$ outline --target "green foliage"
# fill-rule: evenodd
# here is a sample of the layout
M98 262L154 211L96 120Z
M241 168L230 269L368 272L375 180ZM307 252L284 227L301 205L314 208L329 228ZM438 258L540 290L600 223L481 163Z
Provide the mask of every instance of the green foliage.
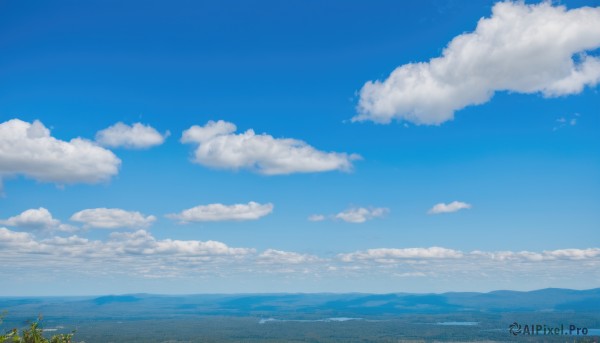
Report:
M55 335L48 339L43 336L43 330L41 326L42 319L40 316L37 320L32 322L28 328L24 329L20 336L18 329L14 328L4 334L0 335L0 343L72 343L74 332L67 334L61 334ZM2 319L6 313L4 313L0 315L0 324L2 323Z

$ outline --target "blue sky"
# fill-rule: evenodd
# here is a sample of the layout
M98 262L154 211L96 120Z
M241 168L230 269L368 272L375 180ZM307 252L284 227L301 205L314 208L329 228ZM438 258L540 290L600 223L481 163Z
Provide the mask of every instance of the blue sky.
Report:
M599 82L600 12L599 1L571 1L559 4L436 1L419 2L271 1L258 2L128 1L3 2L0 6L0 157L2 193L0 200L0 269L16 277L0 285L2 295L47 294L277 292L354 291L367 292L526 289L549 287L600 288L600 109ZM204 134L182 143L185 131ZM101 139L98 132L108 129L112 139ZM436 204L447 213L431 213ZM70 140L80 137L86 149ZM139 122L140 132L128 131ZM220 133L207 133L212 124Z

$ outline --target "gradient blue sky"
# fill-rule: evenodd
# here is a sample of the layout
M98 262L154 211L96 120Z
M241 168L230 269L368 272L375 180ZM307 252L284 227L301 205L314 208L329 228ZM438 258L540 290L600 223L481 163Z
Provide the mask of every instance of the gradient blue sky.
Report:
M456 110L453 119L434 126L398 119L388 124L369 121L354 122L363 85L370 80L385 80L396 67L437 57L455 36L474 31L480 18L490 17L494 1L258 1L90 1L5 1L0 3L0 124L16 118L29 123L39 120L55 138L65 141L80 137L93 141L97 132L119 122L130 125L139 122L170 134L162 145L144 149L109 148L122 162L117 175L100 184L44 182L18 172L3 174L0 219L5 221L29 209L46 208L55 219L78 228L74 233L34 230L16 225L0 225L12 233L25 231L34 242L73 235L103 244L114 231L132 233L141 228L94 229L68 219L83 209L116 208L157 216L151 226L142 228L158 240L217 241L232 247L255 249L255 256L272 249L303 257L293 262L281 260L233 262L189 262L189 256L178 258L133 254L122 257L62 254L49 259L22 246L0 243L0 271L16 276L0 284L0 295L53 294L93 294L139 292L172 293L360 291L365 292L525 289L548 287L600 288L600 100L596 83L585 85L580 92L548 98L539 92L497 91L489 102ZM194 125L205 125L209 120L233 122L241 133L249 129L278 138L300 139L320 151L359 154L351 170L266 176L248 169L233 170L213 168L192 162L194 145L180 143L182 132ZM205 204L245 204L251 201L274 204L273 212L257 220L180 223L164 216ZM340 262L341 255L381 248L400 249L440 247L465 254L458 259L401 257L383 261ZM585 251L585 258L548 258L537 262L474 257L472 251L548 254L566 249ZM352 208L387 208L384 215L358 224L329 218L316 222L306 220L311 214L333 215ZM427 214L434 205L454 201L470 204L472 208L438 215ZM600 5L600 1L567 1L566 9ZM598 56L598 46L584 51L590 56ZM118 273L130 267L137 271Z

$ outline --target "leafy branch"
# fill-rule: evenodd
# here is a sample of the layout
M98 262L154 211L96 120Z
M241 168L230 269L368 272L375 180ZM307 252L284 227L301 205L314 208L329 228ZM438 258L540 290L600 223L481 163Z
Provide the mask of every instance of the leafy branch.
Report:
M74 335L74 331L69 334L63 334L53 335L50 339L43 337L42 319L40 315L37 320L33 321L28 328L22 330L20 335L18 329L14 328L0 335L0 343L72 343L72 339ZM6 312L0 314L0 324L2 324L2 320L6 313Z

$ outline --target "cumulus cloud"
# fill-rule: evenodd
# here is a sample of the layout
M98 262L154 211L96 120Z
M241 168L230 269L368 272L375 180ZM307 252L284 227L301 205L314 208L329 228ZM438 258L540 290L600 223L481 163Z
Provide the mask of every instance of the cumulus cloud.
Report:
M469 209L473 206L472 205L464 202L457 201L453 201L453 202L447 204L443 203L439 203L433 206L428 212L428 214L436 214L449 213L456 212L463 209Z
M0 124L0 178L4 175L24 175L39 181L63 184L81 183L96 183L109 180L113 176L117 174L121 162L112 152L101 147L90 141L80 138L74 138L67 142L52 137L49 130L39 120L30 123L17 119L13 119Z
M103 146L114 148L121 147L135 149L142 149L163 144L164 141L170 134L168 130L165 134L162 134L152 127L138 122L130 126L121 122L119 122L107 128L97 132L96 137L96 141Z
M202 205L187 209L177 214L170 214L166 216L169 218L178 220L182 223L216 221L239 221L256 220L271 213L273 211L274 205L270 203L262 204L252 201L246 204L225 205L218 203L206 205Z
M9 218L5 220L0 220L0 225L4 225L33 230L65 231L66 232L77 231L76 227L66 224L62 224L59 220L55 219L52 215L46 208L41 207L37 209L28 209L18 215Z
M181 142L197 144L193 160L196 163L213 168L238 170L243 169L249 169L265 175L318 172L322 172L335 170L348 171L352 169L352 161L360 159L360 155L320 151L300 140L287 138L278 138L265 134L257 134L251 129L239 134L235 134L236 126L231 123L220 120L216 122L210 121L204 126L193 126L183 132Z
M114 229L119 228L142 228L150 226L156 219L154 215L146 216L139 212L131 211L127 211L122 209L112 208L95 208L93 209L86 209L73 214L70 219L72 221L83 223L86 228Z
M474 32L462 34L454 38L444 50L441 57L433 58L429 62L409 63L396 68L385 81L369 81L361 88L357 114L352 121L370 120L379 123L388 123L394 119L427 125L437 125L454 118L454 112L470 105L478 105L489 101L496 91L523 93L540 93L546 97L552 97L580 93L585 86L594 86L600 81L600 58L587 54L600 47L600 7L585 7L568 10L563 6L554 6L548 1L533 5L517 2L506 1L494 4L491 17L480 19Z
M362 223L374 218L381 217L388 213L390 209L384 208L361 208L351 208L337 214L333 217L336 219L342 220L346 222L353 223Z
M11 217L6 220L1 220L0 224L10 226L30 228L45 228L55 226L59 224L59 220L53 218L51 214L47 209L41 207L38 209L30 209L25 211L18 215Z

